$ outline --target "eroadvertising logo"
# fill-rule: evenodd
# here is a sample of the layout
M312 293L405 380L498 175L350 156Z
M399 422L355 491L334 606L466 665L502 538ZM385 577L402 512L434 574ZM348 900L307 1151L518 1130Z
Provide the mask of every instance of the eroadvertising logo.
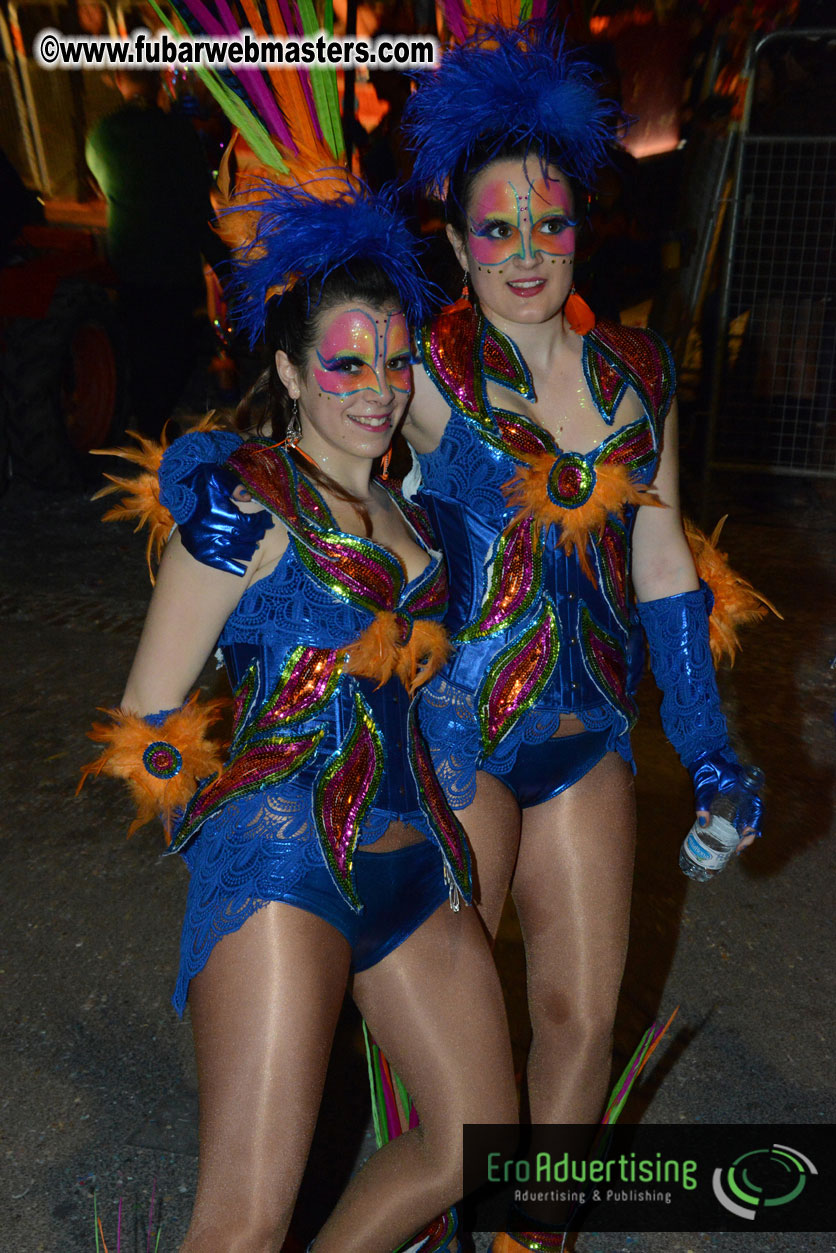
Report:
M771 1147L744 1152L727 1168L716 1167L712 1179L714 1195L728 1211L744 1219L754 1220L760 1208L785 1206L798 1198L804 1190L808 1175L818 1175L818 1171L808 1156L789 1146L773 1143Z
M770 1232L830 1232L836 1229L836 1156L833 1151L832 1128L826 1124L762 1125L618 1125L603 1129L573 1126L465 1127L465 1197L462 1208L463 1227L472 1230L563 1230L661 1232L759 1231Z

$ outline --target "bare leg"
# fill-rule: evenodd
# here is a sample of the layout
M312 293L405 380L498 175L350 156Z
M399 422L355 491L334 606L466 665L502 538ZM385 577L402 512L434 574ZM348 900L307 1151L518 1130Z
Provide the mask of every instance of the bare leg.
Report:
M308 1154L319 1107L331 1045L348 978L350 949L343 936L322 919L287 904L272 902L215 945L203 971L192 981L189 1000L196 1048L200 1094L200 1161L197 1194L191 1223L181 1253L277 1253L282 1247Z
M470 909L455 915L445 904L396 950L372 968L354 977L354 997L377 1041L408 1088L420 1116L420 1126L400 1136L375 1153L350 1184L338 1206L316 1240L316 1253L388 1253L458 1199L462 1186L461 1128L464 1123L516 1123L517 1105L509 1041L499 981L477 915Z
M609 1077L613 1025L626 954L635 841L635 807L632 775L619 755L610 753L578 783L548 802L524 811L520 850L512 889L525 943L528 974L528 997L533 1036L528 1065L528 1088L533 1123L594 1123L599 1119Z

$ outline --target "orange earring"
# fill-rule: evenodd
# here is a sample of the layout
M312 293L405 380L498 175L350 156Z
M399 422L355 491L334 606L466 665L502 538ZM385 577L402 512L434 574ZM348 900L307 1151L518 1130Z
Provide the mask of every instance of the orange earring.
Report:
M381 462L380 476L382 480L387 480L389 476L389 470L392 457L392 451L391 446L382 457Z
M563 311L570 328L579 335L584 335L593 329L596 323L595 315L588 305L573 287L565 303Z

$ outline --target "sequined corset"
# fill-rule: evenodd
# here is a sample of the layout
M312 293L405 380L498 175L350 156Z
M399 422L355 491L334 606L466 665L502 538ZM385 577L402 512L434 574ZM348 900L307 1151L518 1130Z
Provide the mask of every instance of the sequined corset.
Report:
M221 465L288 528L289 544L272 573L247 587L223 630L219 643L234 690L233 739L223 772L204 783L188 804L171 845L176 852L186 847L205 822L231 803L288 784L313 796L312 812L320 849L337 887L354 908L362 907L354 889L353 856L372 810L415 823L439 844L451 882L470 899L469 865L462 830L444 800L412 709L414 703L398 677L385 681L346 672L358 645L373 628L392 651L392 668L401 674L411 646L434 632L447 607L447 575L420 508L391 493L430 559L425 571L408 583L399 559L372 541L340 532L322 496L282 452L223 432L182 437L166 455L160 472L161 491L186 540L190 525L206 526L201 478Z
M639 419L614 432L589 454L564 453L541 427L513 410L513 395L534 399L531 375L513 343L469 309L444 315L423 333L421 345L426 368L451 407L451 416L438 449L419 457L421 499L442 542L449 569L451 596L447 624L458 650L432 687L436 692L444 682L475 697L482 753L493 754L531 712L580 714L589 728L611 725L619 735L630 729L636 713L627 678L626 656L630 629L629 568L630 540L636 505L656 473L661 427L673 393L673 369L668 351L654 334L602 323L584 337L583 368L603 421L613 425L617 407L628 385L638 393L645 410ZM574 543L567 538L576 519L586 515L602 499L597 523L583 527ZM508 410L494 408L487 395L489 382L510 392ZM543 734L552 734L558 719L542 721Z

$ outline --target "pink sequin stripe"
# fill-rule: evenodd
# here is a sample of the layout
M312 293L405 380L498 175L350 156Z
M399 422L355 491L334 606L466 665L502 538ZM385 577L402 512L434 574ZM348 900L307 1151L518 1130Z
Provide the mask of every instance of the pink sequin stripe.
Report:
M580 630L584 662L596 685L609 702L623 713L629 729L634 725L637 717L637 708L627 688L627 667L623 650L615 639L593 619L588 609L583 608L580 620Z
M383 745L370 710L358 692L355 696L355 707L351 730L341 746L326 763L316 784L314 812L320 846L335 884L353 908L359 909L361 904L355 889L353 859L359 837L360 825L377 792L382 774L384 759Z
M403 608L414 616L440 616L445 612L449 596L449 590L445 567L439 562L434 573L429 576L426 582L422 584L406 599Z
M320 730L297 736L272 736L269 740L247 745L237 757L229 761L215 779L196 793L187 807L175 838L168 851L172 854L184 847L210 815L227 803L281 782L299 770L315 751L325 732Z
M651 332L602 320L591 334L592 342L598 341L604 348L617 357L623 375L649 403L651 416L655 419L663 417L670 399L673 384L672 369L666 352L655 335Z
M338 540L309 533L301 551L297 549L299 557L313 573L317 573L336 595L348 596L354 603L360 603L372 611L392 609L396 606L404 584L404 575L400 563L363 538L340 536Z
M490 666L478 694L479 717L483 748L488 753L492 753L526 710L532 706L553 674L559 651L558 625L550 603L546 602L530 627L501 651Z
M463 629L457 637L457 642L469 642L486 637L510 625L528 609L541 585L542 573L542 547L539 537L539 524L533 519L524 521L514 526L500 537L496 553L489 570L488 587L481 610L475 622Z
M270 449L258 443L244 443L227 459L227 465L238 474L242 482L254 496L291 525L298 525L300 520L296 497L293 471L286 455L277 449Z
M337 663L338 654L337 650L324 650L311 647L300 646L291 653L279 678L273 695L261 710L258 719L258 730L267 729L279 723L286 724L299 721L316 713L330 700L339 682L341 671Z
M651 427L647 420L642 420L637 427L620 441L618 432L603 446L601 455L596 460L596 464L614 464L633 465L638 463L637 468L649 463L656 456Z
M609 518L600 536L592 536L593 545L598 559L600 578L600 585L613 612L626 628L629 619L627 577L626 533L623 525Z
M473 416L479 411L475 385L473 357L475 341L475 314L465 311L459 314L453 313L441 314L422 335L422 345L425 363L441 389L450 401Z

